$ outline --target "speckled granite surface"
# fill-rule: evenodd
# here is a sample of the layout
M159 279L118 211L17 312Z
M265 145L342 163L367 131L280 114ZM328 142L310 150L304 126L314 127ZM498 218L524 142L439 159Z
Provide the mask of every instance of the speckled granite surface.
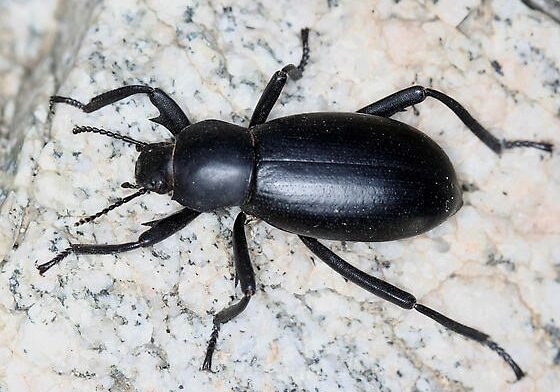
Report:
M449 154L465 187L465 207L446 223L425 235L399 242L376 244L328 242L329 246L357 266L414 293L419 300L460 321L487 332L516 358L529 377L512 384L513 374L493 352L447 331L415 312L404 311L349 284L311 256L296 237L255 221L247 231L260 289L243 315L223 327L215 359L216 374L199 372L214 313L226 305L234 294L230 236L236 209L201 216L180 233L152 248L114 256L70 257L42 278L34 268L71 242L104 243L134 239L143 229L139 224L179 208L165 197L148 195L91 224L74 229L75 219L95 212L126 193L118 184L132 180L136 151L118 141L91 135L71 136L72 125L96 125L151 142L167 137L166 130L147 120L157 113L145 97L136 97L88 115L69 107L58 107L55 116L48 116L48 96L57 93L83 100L124 84L142 83L161 87L176 99L194 122L211 117L245 125L270 75L286 63L299 61L299 28L311 27L311 59L303 79L288 84L271 118L303 111L352 111L413 83L436 87L459 100L499 137L544 139L560 146L560 30L557 1L412 1L214 1L210 2L158 1L79 2L75 1L2 1L0 16L0 204L0 391L278 391L379 391L552 391L560 384L560 158L535 151L512 150L498 158L476 139L444 106L431 100L395 117L431 135Z

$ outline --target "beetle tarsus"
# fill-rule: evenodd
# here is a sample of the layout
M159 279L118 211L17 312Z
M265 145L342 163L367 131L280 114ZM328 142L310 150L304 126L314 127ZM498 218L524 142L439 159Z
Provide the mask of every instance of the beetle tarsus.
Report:
M208 343L205 358L201 369L205 371L214 372L211 370L212 366L212 362L213 354L215 350L220 329L220 324L214 324L210 339Z
M301 59L297 67L300 72L303 73L305 68L308 63L310 56L309 39L309 35L310 29L308 28L303 28L301 31L302 54L302 55Z
M39 271L40 275L43 276L45 272L46 272L55 265L57 264L73 252L73 248L72 247L68 247L58 254L52 259L51 260L36 267Z
M546 142L538 142L526 140L502 140L502 146L504 149L521 148L533 148L541 150L546 152L553 153L553 144Z
M280 70L284 72L294 81L301 79L306 66L308 63L310 57L309 40L309 28L302 28L301 33L302 55L299 64L296 66L292 64L288 64Z
M526 375L516 362L512 358L503 348L496 343L490 339L485 339L487 340L482 343L494 351L511 367L515 374L518 382Z
M232 305L223 309L214 316L213 325L214 325L212 333L208 343L204 362L202 368L204 370L210 370L212 362L212 358L217 344L217 340L221 325L228 322L237 316L246 309L252 294L250 292L246 292L245 296L240 300Z
M524 375L524 373L519 366L505 350L492 340L491 340L489 335L451 319L436 311L426 306L417 303L414 307L415 310L435 321L446 328L463 336L488 347L494 351L509 365L516 375L517 380L520 380Z
M81 110L86 106L81 102L72 98L59 96L51 96L49 102L49 109L51 113L54 113L54 107L55 103L64 103L77 108Z

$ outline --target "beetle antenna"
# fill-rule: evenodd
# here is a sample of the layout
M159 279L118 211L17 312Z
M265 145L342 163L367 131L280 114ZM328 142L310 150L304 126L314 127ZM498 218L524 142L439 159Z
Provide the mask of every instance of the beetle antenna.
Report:
M85 223L88 223L118 207L132 200L137 197L149 192L149 190L145 188L141 188L136 192L123 198L118 199L116 202L97 213L81 219L79 221L75 222L74 226L79 226ZM129 183L124 183L127 184Z
M128 143L133 144L140 147L144 147L148 144L123 135L102 129L97 128L89 126L76 126L72 129L73 134L77 134L87 132L95 133L121 140Z

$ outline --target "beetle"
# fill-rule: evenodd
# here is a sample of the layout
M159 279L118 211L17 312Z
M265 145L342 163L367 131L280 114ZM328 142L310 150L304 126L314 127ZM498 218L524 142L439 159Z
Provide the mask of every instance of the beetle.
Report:
M90 113L135 94L146 94L160 114L151 120L167 128L172 134L172 140L148 144L104 129L80 126L74 128L73 133L91 132L115 138L135 145L139 153L135 168L135 184L123 183L123 187L138 190L96 214L80 220L76 224L86 223L147 192L166 194L183 206L181 210L165 218L145 223L149 228L135 241L117 244L72 244L46 263L37 266L41 275L70 254L113 254L153 245L181 230L200 214L234 206L242 208L233 225L233 249L236 285L240 285L243 295L239 301L215 314L202 370L211 370L220 327L244 311L256 290L255 276L248 250L244 228L248 215L264 221L279 229L298 235L309 250L347 280L404 309L414 309L445 327L494 351L510 366L519 381L525 374L508 353L484 333L453 320L418 302L412 294L352 266L319 242L318 239L373 242L398 240L423 233L435 227L457 212L462 204L462 194L453 165L441 147L419 130L389 117L432 96L452 110L474 135L499 156L506 148L529 147L552 153L553 144L526 140L501 140L492 135L453 98L434 89L417 86L406 88L362 108L354 113L305 113L266 121L288 78L299 79L309 58L308 29L302 29L302 56L298 67L291 64L274 73L258 102L247 128L217 120L205 120L192 124L177 103L162 90L143 85L127 85L92 98L86 105L70 97L51 96L51 104L64 103Z

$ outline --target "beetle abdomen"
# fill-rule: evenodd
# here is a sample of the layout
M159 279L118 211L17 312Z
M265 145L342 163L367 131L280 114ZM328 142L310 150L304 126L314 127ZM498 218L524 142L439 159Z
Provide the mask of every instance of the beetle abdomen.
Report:
M381 241L394 240L415 235L433 228L455 212L461 205L461 195L454 170L447 156L439 146L424 134L405 124L385 118L355 113L311 113L276 119L254 128L256 155L256 165L251 196L242 209L283 230L316 238L358 241Z

